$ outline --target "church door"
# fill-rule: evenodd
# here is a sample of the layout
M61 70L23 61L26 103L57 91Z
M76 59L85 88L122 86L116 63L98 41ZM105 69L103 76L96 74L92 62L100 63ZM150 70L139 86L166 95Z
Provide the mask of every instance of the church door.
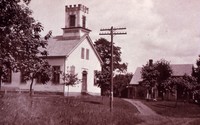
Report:
M82 92L87 92L87 71L83 71L82 74Z

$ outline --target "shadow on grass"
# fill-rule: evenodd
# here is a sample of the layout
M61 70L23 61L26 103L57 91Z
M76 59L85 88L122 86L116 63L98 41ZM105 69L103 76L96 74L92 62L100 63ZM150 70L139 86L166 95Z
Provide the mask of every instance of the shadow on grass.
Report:
M159 104L156 104L152 105L152 106L160 108L176 108L176 106L174 105L169 105Z
M93 101L82 101L84 102L94 104L102 105L102 103L101 102Z

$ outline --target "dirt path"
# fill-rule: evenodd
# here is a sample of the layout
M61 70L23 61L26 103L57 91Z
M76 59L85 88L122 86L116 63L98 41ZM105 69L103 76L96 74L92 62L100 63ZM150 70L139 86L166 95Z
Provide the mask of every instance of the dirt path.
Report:
M131 99L124 99L124 100L129 102L135 106L138 110L139 111L138 116L139 117L143 120L145 121L140 124L141 125L190 125L188 124L197 119L193 118L176 118L164 116L162 116L158 114L147 106L142 103L142 102Z

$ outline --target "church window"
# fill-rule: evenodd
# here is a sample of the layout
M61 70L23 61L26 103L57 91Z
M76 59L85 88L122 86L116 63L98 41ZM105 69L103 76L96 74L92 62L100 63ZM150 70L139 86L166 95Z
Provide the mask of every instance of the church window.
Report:
M76 16L74 15L70 15L70 27L75 27Z
M84 55L85 49L83 47L81 50L81 59L84 59Z
M89 60L89 49L86 49L86 59Z
M75 66L71 66L70 69L70 74L75 75Z
M53 66L53 77L52 82L55 84L59 84L60 82L60 66Z
M86 26L86 16L84 16L82 17L83 21L82 19L82 25L84 29Z

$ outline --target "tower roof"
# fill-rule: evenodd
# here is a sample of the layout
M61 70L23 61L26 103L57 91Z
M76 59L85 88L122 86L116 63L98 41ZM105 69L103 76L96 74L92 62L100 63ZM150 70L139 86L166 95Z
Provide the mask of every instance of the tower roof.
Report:
M81 4L77 4L79 5L66 5L65 8L66 12L71 11L75 11L80 10L86 13L90 12L89 11L89 10L90 9L85 6Z

